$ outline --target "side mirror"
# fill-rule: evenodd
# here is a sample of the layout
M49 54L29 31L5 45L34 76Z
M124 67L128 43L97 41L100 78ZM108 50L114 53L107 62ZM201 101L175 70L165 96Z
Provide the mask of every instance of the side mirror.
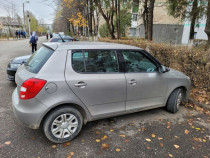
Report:
M163 65L161 65L159 69L159 72L164 73L170 71L168 70L171 70Z

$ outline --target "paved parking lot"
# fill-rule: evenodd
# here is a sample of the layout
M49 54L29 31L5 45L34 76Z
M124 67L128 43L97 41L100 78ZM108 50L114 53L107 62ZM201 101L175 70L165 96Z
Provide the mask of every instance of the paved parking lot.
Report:
M141 112L92 122L86 124L77 138L70 142L63 144L54 144L47 140L41 130L32 130L17 122L13 114L11 104L11 95L16 86L14 83L7 80L6 69L8 63L13 57L30 54L31 50L28 46L28 40L20 40L18 41L0 41L0 157L12 157L40 158L47 157L53 158L80 157L88 157L92 158L97 157L106 157L110 158L115 157L130 157L139 157L143 158L154 157L164 157L205 158L210 157L210 116L182 106L180 110L177 114L171 114L166 112L164 108L160 108L148 111ZM39 39L39 47L41 42L45 42L45 38L43 37Z

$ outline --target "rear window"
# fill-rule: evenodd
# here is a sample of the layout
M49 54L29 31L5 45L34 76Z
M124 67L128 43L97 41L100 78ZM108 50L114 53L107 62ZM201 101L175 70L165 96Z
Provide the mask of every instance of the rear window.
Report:
M72 56L72 66L75 71L81 73L81 72L94 73L112 73L119 72L118 62L116 52L111 50L91 50L87 51L82 51L74 52Z
M28 61L25 65L26 69L30 72L34 73L38 73L43 66L53 53L55 51L46 47L42 46L39 50L30 57Z

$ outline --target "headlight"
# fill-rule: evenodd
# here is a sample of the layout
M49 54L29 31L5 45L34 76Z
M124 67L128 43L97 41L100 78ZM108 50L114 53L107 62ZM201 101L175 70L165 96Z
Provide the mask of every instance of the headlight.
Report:
M22 64L12 64L11 62L10 68L17 68Z

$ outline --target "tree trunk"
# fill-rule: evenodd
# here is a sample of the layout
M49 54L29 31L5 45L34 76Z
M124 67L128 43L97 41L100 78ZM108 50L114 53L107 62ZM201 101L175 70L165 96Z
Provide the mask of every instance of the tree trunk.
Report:
M120 39L120 0L115 0L115 7L116 15L116 19L117 33L117 39Z
M89 33L91 37L93 36L92 32L93 33L92 27L93 28L92 22L93 16L93 2L94 1L90 0L90 5L89 3L90 7L90 12L89 16L90 14L89 19L89 25L90 23L89 28Z
M192 12L192 16L190 28L190 32L189 39L190 41L194 39L194 34L195 24L198 12L197 13L198 5L198 0L194 0L193 3L192 11L190 12Z
M147 7L148 3L148 0L145 0L144 5L144 11L142 15L143 16L143 20L145 31L145 39L148 40L148 5Z
M102 8L99 0L94 0L95 4L98 8L100 13L101 13L106 22L108 29L112 39L116 39L114 34L113 19L113 14L114 12L112 7L111 9L111 24L110 21L110 16L106 15L105 14ZM113 0L111 1L113 2ZM113 3L111 4L113 5Z
M149 8L148 21L148 40L152 41L153 35L153 18L154 6L155 0L150 0L149 4Z
M206 25L205 30L206 35L207 33L208 39L206 48L210 50L210 0L208 0L207 16Z

